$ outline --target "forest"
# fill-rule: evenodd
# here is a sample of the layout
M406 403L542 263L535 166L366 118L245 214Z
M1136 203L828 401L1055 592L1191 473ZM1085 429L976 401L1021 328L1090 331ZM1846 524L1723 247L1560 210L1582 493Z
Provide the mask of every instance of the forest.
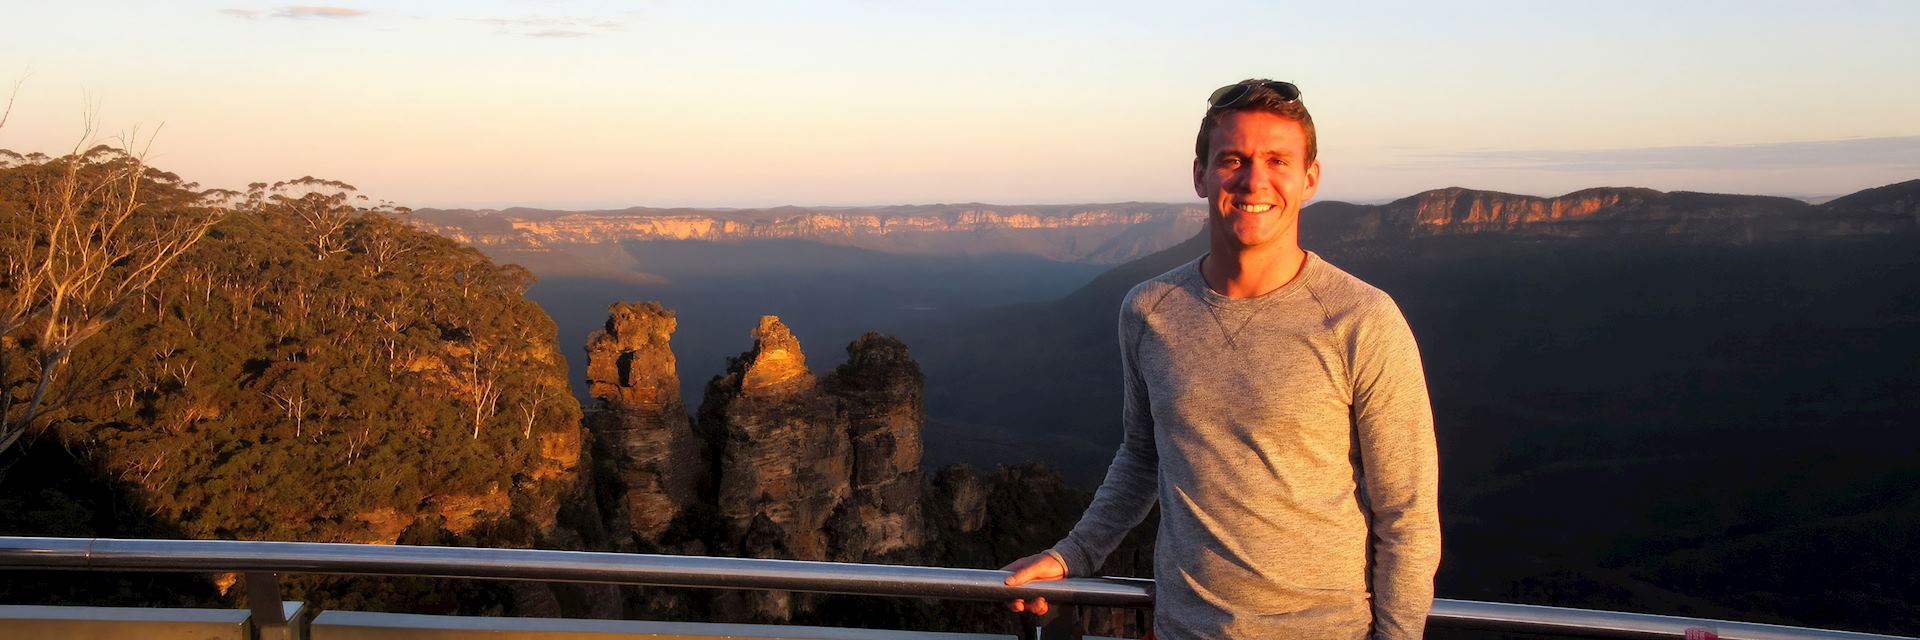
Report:
M0 154L0 229L6 270L0 274L0 413L5 417L0 464L0 527L10 534L135 536L392 542L401 537L529 547L551 523L578 461L580 406L570 398L551 320L522 296L531 274L407 225L405 208L367 200L346 183L309 177L250 185L245 192L202 188L120 149L100 145L63 156ZM53 594L8 588L36 601Z

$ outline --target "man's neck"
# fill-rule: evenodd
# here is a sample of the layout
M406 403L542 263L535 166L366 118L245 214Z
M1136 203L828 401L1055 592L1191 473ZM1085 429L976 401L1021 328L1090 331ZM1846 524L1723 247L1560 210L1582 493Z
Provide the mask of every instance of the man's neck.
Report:
M1233 298L1247 298L1260 296L1278 289L1291 282L1303 270L1307 254L1297 244L1277 247L1226 249L1216 247L1202 260L1201 271L1208 287L1221 294Z

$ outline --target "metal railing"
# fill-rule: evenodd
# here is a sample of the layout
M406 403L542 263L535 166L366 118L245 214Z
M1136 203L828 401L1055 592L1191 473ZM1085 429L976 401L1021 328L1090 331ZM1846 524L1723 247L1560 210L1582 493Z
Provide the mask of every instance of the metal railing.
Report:
M746 589L987 601L1043 597L1056 604L1139 608L1153 606L1153 582L1127 578L1064 579L1011 587L1002 584L1007 572L991 570L759 559L569 551L285 542L18 537L0 537L0 569L45 569L115 571L233 572L242 574L257 624L284 625L276 573L464 578L623 584L675 587ZM1503 631L1601 638L1687 638L1705 631L1727 640L1855 640L1899 638L1894 636L1707 619L1471 601L1435 599L1429 623L1432 628Z

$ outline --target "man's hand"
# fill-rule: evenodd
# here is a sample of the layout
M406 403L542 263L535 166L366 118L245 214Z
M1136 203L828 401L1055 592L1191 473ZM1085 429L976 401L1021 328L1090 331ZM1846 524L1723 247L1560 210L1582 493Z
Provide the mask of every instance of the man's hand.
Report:
M1013 573L1003 582L1009 586L1019 586L1034 581L1059 580L1067 576L1067 567L1058 559L1050 553L1042 552L1019 559L1001 569ZM1037 615L1045 615L1050 608L1044 597L1033 599L1031 603L1023 599L1012 600L1010 607L1014 612L1030 611Z

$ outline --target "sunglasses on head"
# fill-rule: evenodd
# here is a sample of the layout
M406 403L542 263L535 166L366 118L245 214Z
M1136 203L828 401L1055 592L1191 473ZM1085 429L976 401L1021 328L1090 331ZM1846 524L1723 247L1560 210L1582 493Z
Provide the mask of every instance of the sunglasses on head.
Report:
M1232 107L1250 95L1255 87L1266 87L1271 89L1285 102L1293 102L1300 99L1302 93L1297 86L1289 82L1266 80L1252 82L1243 82L1221 87L1209 96L1210 110L1218 110Z

